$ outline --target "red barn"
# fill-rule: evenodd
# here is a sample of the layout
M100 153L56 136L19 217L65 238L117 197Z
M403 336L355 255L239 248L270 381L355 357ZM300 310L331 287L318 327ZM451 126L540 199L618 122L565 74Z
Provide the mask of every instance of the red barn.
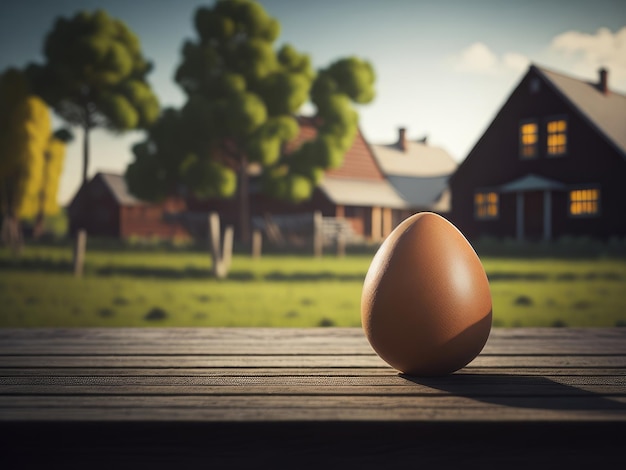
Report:
M97 173L91 180L82 186L70 203L68 210L71 234L82 228L86 229L89 235L112 237L123 239L131 237L171 239L185 239L190 237L188 233L180 224L167 222L166 214L177 214L187 209L184 199L170 198L160 204L148 203L138 199L128 192L127 186L123 176L109 173Z
M452 200L450 217L468 237L490 236L514 237L519 240L552 239L567 235L603 238L626 236L626 96L611 90L608 84L608 70L600 69L597 83L585 81L532 65L469 154L449 180Z

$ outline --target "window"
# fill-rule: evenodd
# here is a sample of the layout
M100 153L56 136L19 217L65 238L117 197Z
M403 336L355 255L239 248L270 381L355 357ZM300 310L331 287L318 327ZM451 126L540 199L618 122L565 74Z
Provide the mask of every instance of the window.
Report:
M600 190L596 188L591 188L587 189L580 189L569 191L569 215L576 217L580 217L593 216L599 214L600 194Z
M561 119L548 120L546 129L547 133L547 156L555 156L564 155L567 150L567 121L561 117Z
M494 192L480 192L475 194L474 202L475 210L475 217L479 219L490 219L498 217L499 207L498 209L499 199L498 194Z
M538 132L538 127L537 123L533 121L525 122L520 124L520 148L519 153L521 158L533 158L537 156Z

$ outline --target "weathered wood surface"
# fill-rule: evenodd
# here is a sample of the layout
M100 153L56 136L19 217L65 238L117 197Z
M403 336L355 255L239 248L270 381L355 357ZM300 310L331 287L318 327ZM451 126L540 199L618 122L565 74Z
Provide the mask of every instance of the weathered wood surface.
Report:
M587 462L612 464L626 462L621 444L626 428L626 328L600 329L494 329L481 355L463 369L447 377L423 378L401 376L375 355L359 328L275 329L0 329L0 437L10 457L25 462L44 451L48 463L86 468L84 457L96 453L104 466L150 462L152 467L171 458L190 465L210 461L219 465L248 467L248 459L287 466L288 458L306 456L295 468L357 464L361 467L405 462L414 458L440 466L452 458L484 468L484 462L499 463L509 468ZM468 459L482 448L485 458Z

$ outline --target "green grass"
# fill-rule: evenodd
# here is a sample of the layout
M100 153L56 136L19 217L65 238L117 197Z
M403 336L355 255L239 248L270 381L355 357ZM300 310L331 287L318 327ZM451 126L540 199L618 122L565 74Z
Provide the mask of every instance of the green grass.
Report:
M483 264L489 276L494 308L494 326L576 326L580 327L603 326L626 326L626 260L572 260L552 259L530 260L488 258L483 260Z
M304 255L268 255L256 261L245 255L235 255L229 279L219 281L210 277L210 256L199 251L133 251L118 249L89 249L84 277L78 280L71 275L71 250L67 247L46 247L28 246L18 259L5 250L0 250L0 327L45 326L251 326L289 327L316 326L360 326L360 297L363 278L371 260L371 254L353 254L341 259L330 256L317 259ZM590 259L584 260L491 258L481 259L489 275L494 307L494 326L605 326L626 325L626 260Z

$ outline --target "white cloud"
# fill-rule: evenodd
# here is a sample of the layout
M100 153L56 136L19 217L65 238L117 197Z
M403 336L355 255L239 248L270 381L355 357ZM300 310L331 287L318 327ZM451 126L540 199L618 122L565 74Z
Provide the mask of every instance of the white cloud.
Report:
M508 69L518 71L522 71L528 68L530 63L529 59L525 56L521 54L517 53L505 53L502 57L502 64Z
M462 71L482 73L491 71L497 62L497 58L493 52L484 44L480 42L477 42L464 49L456 59L456 69Z
M464 72L478 74L497 74L510 71L519 71L524 69L528 66L529 62L528 58L520 54L512 52L506 53L500 56L493 52L488 46L481 42L475 42L454 56L450 57L449 61L454 69L460 72Z
M596 74L599 67L605 67L609 69L612 79L622 82L626 81L626 25L614 33L607 28L600 28L593 35L576 31L568 31L558 35L551 42L548 52L560 59L566 59L571 69L577 73L587 75Z

